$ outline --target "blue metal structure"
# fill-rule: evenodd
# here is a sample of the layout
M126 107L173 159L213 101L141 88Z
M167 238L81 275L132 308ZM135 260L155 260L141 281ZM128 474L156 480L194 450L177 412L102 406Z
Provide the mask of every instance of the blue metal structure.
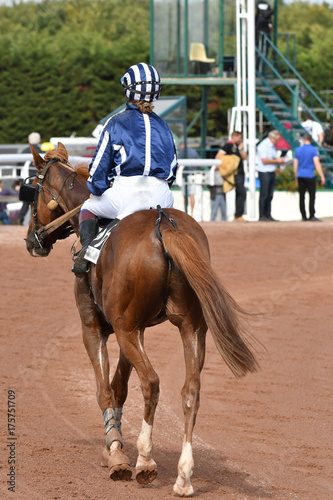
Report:
M150 61L160 72L163 84L184 85L200 85L202 89L201 108L187 128L187 134L195 122L201 119L201 152L206 149L207 121L207 108L209 87L215 85L234 85L236 106L237 85L236 72L237 68L236 39L236 13L234 0L150 0L151 21L150 32ZM314 115L314 109L322 109L324 116L333 118L332 112L296 70L296 42L295 35L278 33L278 0L272 0L273 15L273 31L270 38L261 33L261 39L269 49L264 52L255 47L256 56L259 63L256 74L256 106L271 126L277 129L294 150L299 145L298 140L305 131L301 125L300 110L309 113L315 121L320 122L321 115ZM326 170L327 177L333 177L333 161L327 149L319 147L321 161ZM283 124L287 122L292 125L291 134Z

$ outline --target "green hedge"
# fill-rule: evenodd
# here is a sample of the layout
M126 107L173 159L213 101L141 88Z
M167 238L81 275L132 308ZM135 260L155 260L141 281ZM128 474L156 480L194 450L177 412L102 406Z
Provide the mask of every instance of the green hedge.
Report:
M119 80L124 72L131 64L149 60L149 0L45 0L39 3L30 2L22 3L13 0L13 6L0 6L0 143L24 143L32 130L40 132L44 141L53 136L71 135L74 131L79 136L90 136L98 121L123 103L124 97ZM282 1L279 9L279 25L284 33L297 33L297 68L316 91L332 88L333 74L333 39L329 28L333 23L333 9L326 4L312 6L306 2L296 2L286 5ZM211 86L209 92L208 117L208 136L220 137L227 134L227 110L234 105L234 90L232 86ZM196 115L201 106L201 88L196 86L167 86L163 87L163 95L187 94L189 124ZM191 136L200 136L200 119L191 130Z

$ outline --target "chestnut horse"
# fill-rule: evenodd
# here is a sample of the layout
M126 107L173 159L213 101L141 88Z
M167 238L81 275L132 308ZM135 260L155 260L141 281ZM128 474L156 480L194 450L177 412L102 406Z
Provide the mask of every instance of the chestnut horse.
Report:
M246 340L247 333L241 318L245 313L224 288L211 268L208 241L202 228L195 220L184 212L173 209L158 210L152 209L136 212L123 218L114 228L95 265L91 264L88 273L75 278L75 297L82 324L83 341L95 372L97 387L97 401L103 414L106 431L106 445L103 451L103 465L108 466L112 480L129 480L132 473L128 458L122 450L121 417L128 390L128 382L133 366L140 380L144 403L142 427L137 441L138 455L136 466L136 480L143 485L155 480L157 467L152 455L152 435L154 416L159 397L159 379L148 358L144 348L144 329L168 320L178 327L183 344L186 369L185 381L181 392L185 422L185 431L181 454L178 464L178 476L173 488L177 496L190 496L194 493L190 480L193 470L192 435L199 406L200 374L204 364L206 332L209 328L219 352L236 377L258 370L258 364ZM56 240L68 234L70 228L78 235L78 214L51 232L44 231L45 227L84 202L90 194L86 186L88 167L72 168L68 163L68 155L65 147L59 143L57 148L47 153L44 159L32 149L38 173L32 184L33 198L32 215L26 242L27 248L32 256L47 256ZM121 349L117 367L110 384L108 355L106 343L109 335L114 333Z

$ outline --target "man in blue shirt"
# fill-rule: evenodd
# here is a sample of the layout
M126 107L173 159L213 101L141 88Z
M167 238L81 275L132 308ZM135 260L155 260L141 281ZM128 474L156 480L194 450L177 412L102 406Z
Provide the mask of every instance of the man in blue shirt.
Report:
M285 163L285 158L277 158L277 151L275 145L281 137L277 130L272 130L269 134L267 138L260 143L257 149L258 169L260 184L259 211L259 220L264 221L274 221L271 215L271 203L273 198L275 183L275 171L277 166Z
M293 163L296 185L298 184L300 209L303 221L309 220L310 221L320 221L315 216L315 197L316 189L315 170L317 170L321 180L321 184L325 186L325 179L319 158L317 149L312 144L312 136L309 134L305 134L303 138L303 145L295 149L294 159ZM307 219L305 207L305 192L309 191L309 219Z

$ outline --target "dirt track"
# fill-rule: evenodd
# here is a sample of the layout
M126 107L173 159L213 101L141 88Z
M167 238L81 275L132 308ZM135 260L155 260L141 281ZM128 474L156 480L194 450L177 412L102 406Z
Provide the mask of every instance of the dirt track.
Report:
M325 500L333 498L332 410L333 376L332 370L333 332L333 221L320 223L202 223L210 241L213 266L231 293L243 307L263 313L253 326L254 332L268 350L261 361L262 371L237 382L220 358L210 336L202 378L201 405L195 430L194 447L195 470L192 480L196 497L204 499L277 499ZM95 384L93 371L81 340L80 323L73 296L74 276L71 272L70 246L73 240L59 241L47 259L32 259L26 250L24 242L25 228L0 226L1 290L1 399L0 403L1 427L0 497L29 500L72 499L164 500L171 498L183 436L183 420L180 395L184 374L182 347L177 330L168 323L146 330L146 349L161 381L161 395L154 428L154 454L159 474L155 482L145 488L133 481L126 483L111 483L106 470L99 466L104 439L103 421L95 399ZM126 450L133 465L136 459L136 442L142 419L142 399L137 377L133 373L124 413L123 431ZM7 490L8 458L7 401L8 389L15 390L16 420L15 461L15 494ZM111 369L115 367L118 351L114 338L108 341Z

